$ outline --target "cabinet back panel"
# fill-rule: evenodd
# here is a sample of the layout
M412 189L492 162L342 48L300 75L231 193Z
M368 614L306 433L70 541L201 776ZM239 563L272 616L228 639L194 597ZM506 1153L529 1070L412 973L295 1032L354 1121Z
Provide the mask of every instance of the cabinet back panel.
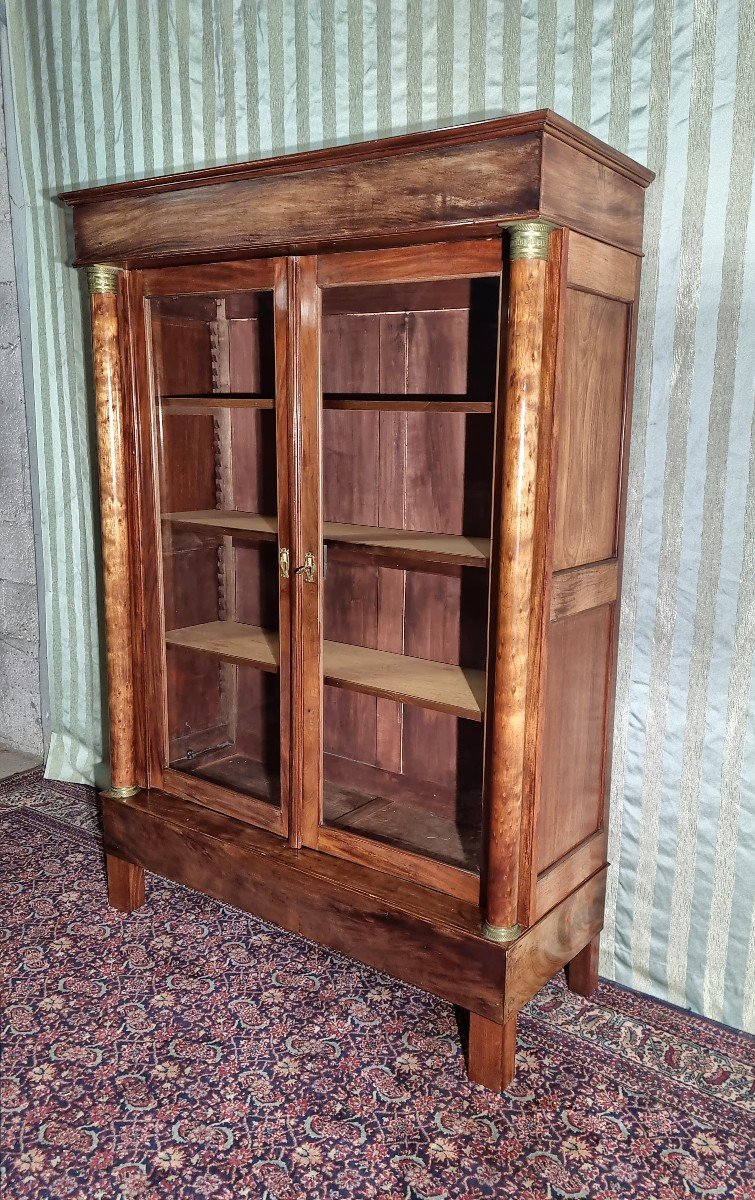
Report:
M168 296L151 301L152 336L157 387L161 507L163 513L229 509L274 516L276 511L276 436L274 411L216 406L202 414L202 396L232 394L273 396L275 373L271 294L240 292L221 296L199 295ZM267 673L215 661L209 656L172 649L166 655L168 762L180 770L272 799L277 795L280 751L280 700L278 680ZM163 521L163 571L167 630L227 619L274 630L278 628L278 571L276 547L270 544L257 545L174 526ZM199 397L193 407L170 397Z
M378 411L333 411L323 412L323 519L449 534L489 535L492 476L492 418L453 413L409 413ZM493 399L498 280L490 279L325 289L323 295L322 384L324 394L435 394L465 397L473 385L476 398ZM454 663L460 662L461 575L410 572L331 560L325 585L325 638ZM455 790L458 782L459 723L455 718L348 691L324 689L324 751L419 780L428 779ZM487 576L481 571L467 599L468 619L481 629L480 644L484 643ZM467 665L484 666L484 646L480 657L470 658ZM478 365L487 338L486 368ZM467 749L462 759L472 763L476 753ZM473 766L470 776L476 783L480 770Z
M605 723L607 716L613 606L608 604L550 624L547 635L546 689L543 725L543 756L537 824L537 871L542 872L602 827L604 810Z
M626 303L568 287L565 302L565 347L560 405L557 417L558 465L555 506L553 569L558 570L613 557L617 547L617 525L630 309Z

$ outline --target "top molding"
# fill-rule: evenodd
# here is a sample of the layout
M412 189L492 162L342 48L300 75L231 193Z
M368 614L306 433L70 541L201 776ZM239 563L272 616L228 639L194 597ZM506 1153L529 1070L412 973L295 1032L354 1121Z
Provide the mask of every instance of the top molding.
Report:
M276 253L367 246L492 233L501 221L542 217L636 252L641 250L642 192L654 178L653 173L551 111L541 110L462 126L432 130L154 178L124 182L63 193L59 198L73 209L78 266L105 260L125 266L152 265Z

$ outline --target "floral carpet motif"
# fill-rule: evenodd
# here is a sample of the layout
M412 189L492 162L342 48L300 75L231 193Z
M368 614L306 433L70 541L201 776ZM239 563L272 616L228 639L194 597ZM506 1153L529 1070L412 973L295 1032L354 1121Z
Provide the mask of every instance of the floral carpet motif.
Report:
M3 848L2 951L4 974L2 1195L22 1200L195 1200L331 1198L335 1200L475 1200L479 1197L516 1197L520 1200L675 1200L682 1197L755 1198L755 1043L751 1038L606 983L589 1002L566 991L559 977L528 1005L519 1021L519 1071L510 1093L499 1097L467 1082L454 1010L443 1002L186 889L149 876L146 906L127 917L107 908L95 795L87 789L46 783L34 772L0 785Z

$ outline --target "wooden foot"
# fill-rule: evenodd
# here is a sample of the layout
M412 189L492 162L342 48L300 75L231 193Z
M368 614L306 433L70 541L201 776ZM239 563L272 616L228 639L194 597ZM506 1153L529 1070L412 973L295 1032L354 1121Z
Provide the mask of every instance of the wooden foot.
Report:
M600 938L597 934L578 955L574 957L565 967L567 985L569 989L583 996L588 997L592 995L596 989L598 982L598 967Z
M504 1090L511 1082L515 1073L516 1035L516 1015L502 1025L470 1012L469 1030L468 1073L470 1080L496 1092Z
M111 854L106 854L108 898L110 906L123 912L131 912L143 905L145 900L144 869Z

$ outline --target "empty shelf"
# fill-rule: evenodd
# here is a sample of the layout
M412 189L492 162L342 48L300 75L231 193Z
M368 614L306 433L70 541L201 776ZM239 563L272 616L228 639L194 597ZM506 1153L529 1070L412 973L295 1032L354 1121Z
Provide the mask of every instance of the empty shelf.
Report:
M340 687L481 721L485 700L485 675L483 671L336 642L325 641L323 650L325 682ZM277 672L279 663L279 641L277 633L257 627L228 621L219 621L166 632L166 641L169 646L196 651L239 665L248 664L267 671Z
M225 661L241 665L249 664L265 671L277 672L279 665L279 639L277 633L254 626L228 621L218 621L166 632L166 643L171 646L208 654Z
M247 535L251 538L263 540L277 540L277 518L273 516L266 516L231 510L215 510L191 511L163 514L163 520L182 527L233 535Z
M413 559L466 566L487 567L490 554L490 543L489 539L340 523L323 522L323 537L325 542L334 547L362 547L372 556L409 561ZM264 540L274 540L277 535L277 517L251 514L230 510L200 510L165 514L162 519L178 526Z
M410 559L414 557L437 562L484 567L488 564L490 553L490 540L483 538L471 538L461 535L450 535L381 527L371 527L332 522L324 522L323 527L323 538L329 544L335 546L361 546L393 557Z
M482 717L485 703L485 673L481 671L343 643L326 641L324 645L324 662L323 673L325 682L338 687L374 695L479 721Z
M160 409L168 414L181 415L203 415L209 410L218 408L229 409L272 409L276 406L274 399L249 395L216 393L201 395L165 396L159 398Z
M327 393L323 394L323 408L333 410L360 410L448 412L490 414L493 410L492 402L473 400L465 396L449 394L436 394L428 395L416 394L350 393L346 394Z

